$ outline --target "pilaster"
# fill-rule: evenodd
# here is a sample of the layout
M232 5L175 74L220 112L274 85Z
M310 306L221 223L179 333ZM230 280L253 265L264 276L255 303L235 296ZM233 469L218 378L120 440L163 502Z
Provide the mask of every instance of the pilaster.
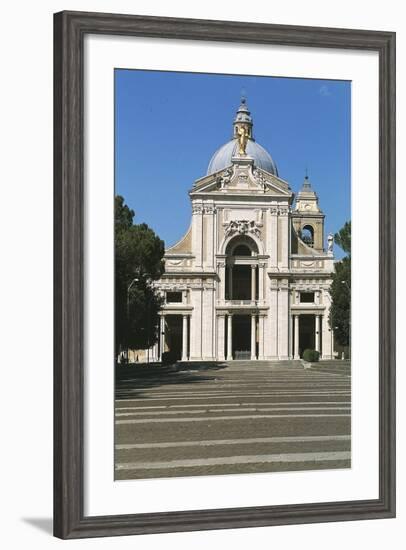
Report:
M190 360L202 360L202 300L203 288L191 288L191 304L193 308L190 323Z
M192 205L192 252L195 257L194 267L197 269L202 269L203 265L202 259L203 245L203 207L201 203L194 202Z
M214 288L207 286L203 288L202 301L202 326L201 330L202 348L202 358L206 360L214 360Z
M225 359L225 315L217 315L217 360L222 361L226 360Z
M287 360L289 357L289 310L289 289L288 280L283 279L279 281L278 306L278 357L282 360Z
M269 329L269 347L267 355L271 359L277 359L278 355L278 283L276 279L271 279L270 283L269 300L269 315L268 319Z
M232 315L228 314L227 324L228 322L227 329L227 361L231 361L233 359L232 354Z

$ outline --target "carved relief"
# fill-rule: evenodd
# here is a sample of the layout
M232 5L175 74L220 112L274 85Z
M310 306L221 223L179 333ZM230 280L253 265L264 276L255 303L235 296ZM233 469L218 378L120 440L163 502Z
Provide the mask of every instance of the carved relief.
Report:
M255 179L258 184L263 190L265 192L267 189L268 183L264 174L258 169L254 169L253 172L254 179Z
M184 260L180 259L182 260L166 260L165 263L166 264L169 266L181 266L184 262Z
M233 174L233 170L232 168L228 168L220 175L217 177L216 181L217 187L221 190L225 189L229 184L231 180Z
M243 173L240 173L238 176L238 184L245 187L248 187L248 175Z
M192 213L195 214L202 214L203 212L203 206L199 204L192 204Z
M214 214L216 210L214 206L212 205L208 205L204 206L203 212L206 214Z
M259 238L261 234L260 230L261 224L259 224L254 220L249 221L247 220L232 220L228 222L225 228L225 236L227 237L234 234L238 234L242 235L250 233L254 234Z

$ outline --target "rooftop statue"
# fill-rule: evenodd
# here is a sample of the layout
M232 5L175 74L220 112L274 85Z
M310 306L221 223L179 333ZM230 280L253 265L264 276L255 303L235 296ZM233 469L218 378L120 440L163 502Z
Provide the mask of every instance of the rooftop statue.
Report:
M241 156L246 155L246 147L248 142L249 136L249 131L247 127L242 125L238 126L237 130L239 146L239 155Z

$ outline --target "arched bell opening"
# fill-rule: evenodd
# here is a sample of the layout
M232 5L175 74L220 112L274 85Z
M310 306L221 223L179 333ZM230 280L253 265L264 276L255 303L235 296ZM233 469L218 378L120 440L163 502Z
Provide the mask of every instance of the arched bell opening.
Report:
M308 246L313 248L314 246L314 228L310 225L304 225L301 231L301 238L304 243Z

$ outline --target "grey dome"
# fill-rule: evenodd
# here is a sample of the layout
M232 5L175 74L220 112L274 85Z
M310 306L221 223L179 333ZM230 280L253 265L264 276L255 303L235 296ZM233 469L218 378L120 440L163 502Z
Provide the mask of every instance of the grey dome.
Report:
M232 157L238 156L238 143L237 139L232 139L217 150L212 157L208 166L207 175L209 175L224 169L232 164ZM255 166L272 174L278 176L277 168L271 156L263 147L250 138L247 143L246 152L248 156L253 158Z

